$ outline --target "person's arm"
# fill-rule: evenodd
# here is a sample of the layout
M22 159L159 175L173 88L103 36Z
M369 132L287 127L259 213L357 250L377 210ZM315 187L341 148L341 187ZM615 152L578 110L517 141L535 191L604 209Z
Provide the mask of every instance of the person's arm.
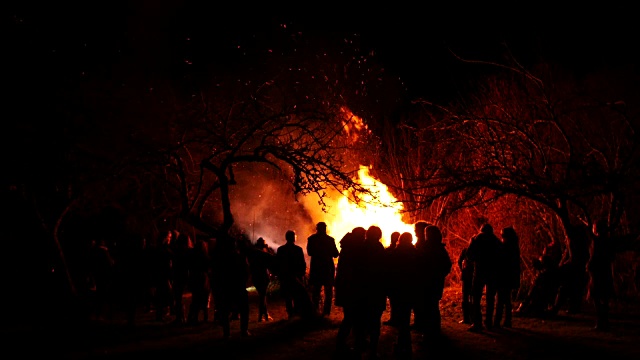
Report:
M338 249L334 238L332 237L331 236L332 248L332 252L333 252L332 256L333 258L337 258L340 254Z
M315 255L315 243L312 235L307 240L307 244L306 249L307 255L310 256L310 257Z

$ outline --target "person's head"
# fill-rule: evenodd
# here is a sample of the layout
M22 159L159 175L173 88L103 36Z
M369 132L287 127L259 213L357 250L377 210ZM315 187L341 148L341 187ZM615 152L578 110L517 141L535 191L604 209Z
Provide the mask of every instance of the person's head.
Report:
M422 241L425 237L425 230L430 224L426 221L422 220L418 220L414 225L414 231L417 239Z
M398 231L394 232L393 232L390 237L390 243L391 245L395 245L398 243L399 239L400 235L401 236L400 232L396 232Z
M513 241L517 242L518 238L517 234L514 228L509 226L502 229L501 234L501 236L505 243L508 242L513 242Z
M426 227L425 232L425 237L426 241L438 243L442 243L442 235L441 231L439 227L435 225L430 225Z
M296 233L292 230L288 230L285 234L285 239L287 243L294 243L296 239Z
M364 240L366 236L366 229L363 227L354 227L351 232L354 236L354 238L360 241L364 241Z
M260 249L263 249L267 247L266 242L262 237L259 237L256 242L256 247Z
M316 225L316 229L318 233L326 233L327 229L327 224L324 222L318 222Z
M413 241L413 235L409 232L403 232L399 237L398 242L398 246L407 246L412 245Z
M372 225L367 229L365 237L365 240L369 242L374 241L379 241L382 237L382 232L380 228L378 226Z
M481 226L480 231L482 233L489 234L493 234L493 227L488 223L486 223Z

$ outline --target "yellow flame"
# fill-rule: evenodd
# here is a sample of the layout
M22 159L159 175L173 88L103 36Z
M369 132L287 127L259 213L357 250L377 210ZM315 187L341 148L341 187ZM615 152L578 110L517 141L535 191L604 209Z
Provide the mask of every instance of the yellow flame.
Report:
M357 204L350 200L345 193L327 210L330 217L327 221L328 233L335 237L338 248L340 239L355 227L360 226L366 229L373 225L380 227L383 235L381 241L385 247L389 245L391 234L396 231L401 233L408 232L414 234L415 243L414 225L405 223L402 218L403 205L388 191L388 187L370 175L368 167L361 165L358 174L358 182L373 193L362 197L361 201Z

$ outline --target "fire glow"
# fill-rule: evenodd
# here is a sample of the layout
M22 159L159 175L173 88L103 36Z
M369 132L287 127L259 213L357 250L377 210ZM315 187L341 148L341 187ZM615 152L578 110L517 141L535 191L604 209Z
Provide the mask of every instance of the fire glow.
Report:
M354 228L360 226L366 228L373 225L380 227L383 234L381 241L385 247L389 245L391 234L396 231L401 233L406 232L413 233L413 225L405 223L402 219L403 206L388 190L387 186L370 175L368 167L361 165L358 173L359 183L372 192L361 197L359 202L350 201L346 193L338 197L335 204L329 206L327 218L328 233L334 237L339 248L339 242L343 236Z

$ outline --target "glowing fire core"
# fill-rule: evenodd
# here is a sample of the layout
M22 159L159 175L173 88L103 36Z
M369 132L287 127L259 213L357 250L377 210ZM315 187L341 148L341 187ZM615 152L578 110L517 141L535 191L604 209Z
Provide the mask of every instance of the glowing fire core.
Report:
M327 219L328 232L335 238L338 246L341 238L355 227L360 226L366 228L375 225L381 228L383 235L382 242L385 247L389 245L391 234L396 231L401 233L406 232L413 233L414 228L412 224L405 223L402 218L403 205L388 191L388 187L370 175L368 167L361 165L358 172L359 182L373 194L367 194L361 197L359 203L351 202L346 194L342 194L334 205L330 206L326 215Z

